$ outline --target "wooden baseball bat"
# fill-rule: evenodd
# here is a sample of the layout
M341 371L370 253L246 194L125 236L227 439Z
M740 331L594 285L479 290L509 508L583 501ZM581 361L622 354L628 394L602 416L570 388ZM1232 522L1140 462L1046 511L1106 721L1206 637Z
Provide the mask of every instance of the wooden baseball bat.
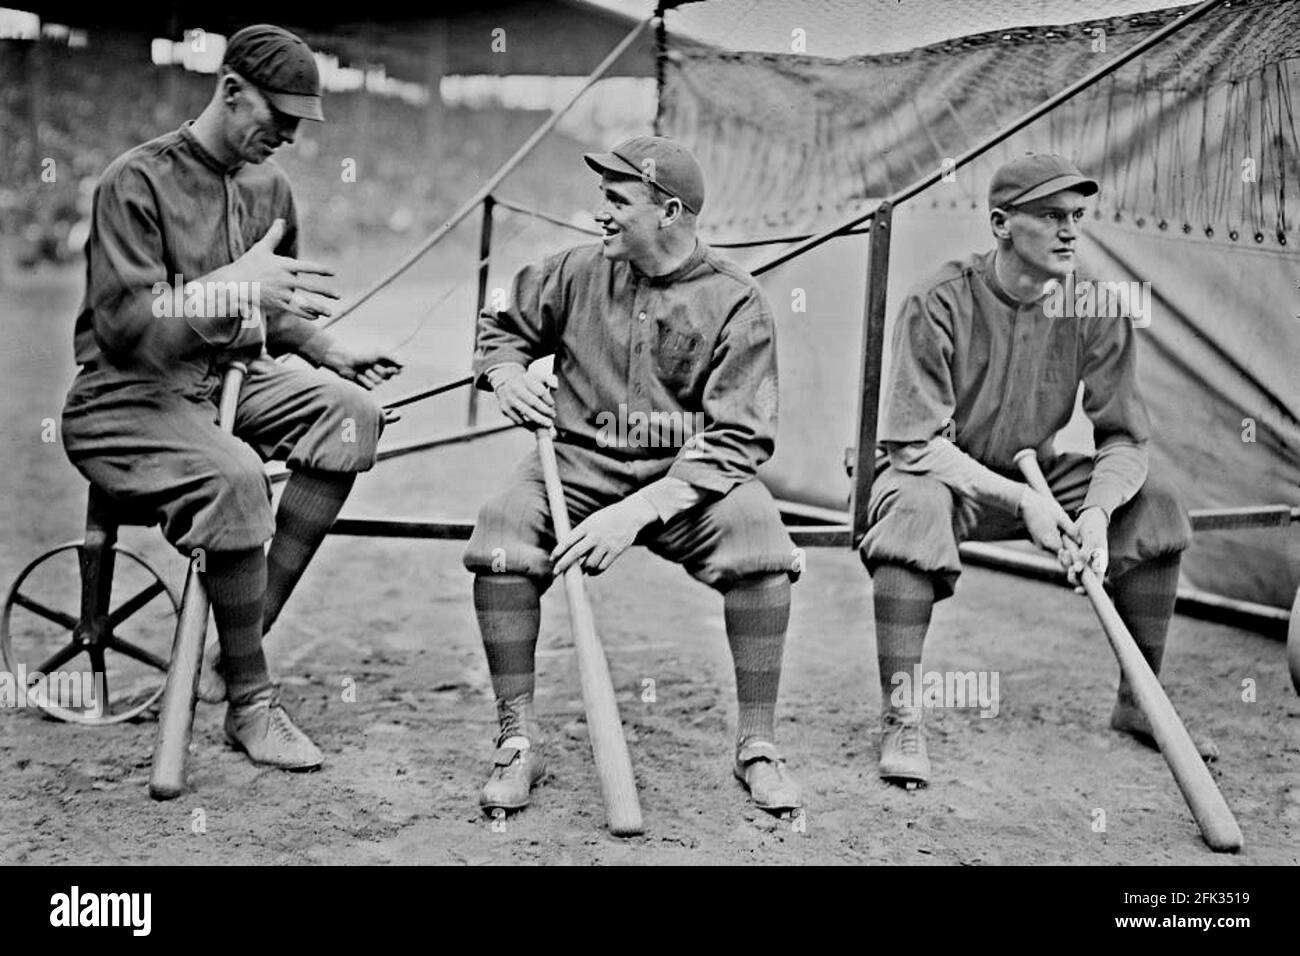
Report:
M619 836L637 835L644 831L635 781L606 657L595 628L593 612L584 586L582 567L575 563L564 571L564 583L572 625L590 741L599 778L610 832ZM567 536L571 529L551 435L544 429L538 429L535 435L557 542Z
M1172 704L1105 591L1098 575L1085 564L1080 579L1140 708L1151 724L1154 738L1199 826L1205 842L1216 852L1235 852L1242 848L1243 838L1240 828ZM1018 452L1014 459L1032 489L1055 502L1032 448Z
M196 561L191 560L187 573L167 677L160 706L159 723L153 755L149 791L154 800L174 799L184 791L186 760L190 743L210 605ZM239 394L247 367L243 362L232 362L225 372L219 403L219 425L224 433L232 433Z
M1300 695L1300 589L1298 587L1295 600L1292 607L1288 624L1288 633L1287 650L1289 670L1294 689Z

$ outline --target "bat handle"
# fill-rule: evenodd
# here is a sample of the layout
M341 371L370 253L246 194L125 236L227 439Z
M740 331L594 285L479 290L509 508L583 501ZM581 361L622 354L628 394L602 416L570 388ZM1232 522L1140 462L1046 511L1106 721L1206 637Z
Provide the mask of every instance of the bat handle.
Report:
M247 372L247 364L241 361L234 361L229 364L224 373L219 406L219 425L222 431L228 434L233 433L235 417L242 384Z
M1033 449L1023 449L1014 456L1013 460L1032 489L1050 499L1055 501L1049 486L1037 460L1036 453Z
M159 722L152 761L149 787L151 796L158 800L172 799L183 793L186 760L191 738L195 707L210 606L201 575L195 562L191 562L187 575L159 715ZM224 433L232 433L240 392L247 369L245 362L231 362L225 371L219 402L219 426Z
M553 439L548 429L539 427L535 432L537 447L541 463L548 502L557 541L562 539L569 534L571 527L558 470L558 466Z
M1027 483L1032 490L1046 498L1054 505L1059 515L1064 521L1066 525L1073 526L1068 515L1056 500L1037 460L1036 452L1032 449L1021 449L1013 458L1014 463L1018 466ZM1070 544L1066 543L1067 549Z

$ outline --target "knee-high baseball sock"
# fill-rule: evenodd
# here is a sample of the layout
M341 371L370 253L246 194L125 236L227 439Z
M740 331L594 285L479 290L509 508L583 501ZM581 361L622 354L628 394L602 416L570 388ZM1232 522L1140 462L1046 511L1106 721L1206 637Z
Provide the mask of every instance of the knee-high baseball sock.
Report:
M221 649L221 669L226 683L230 703L239 703L272 685L262 647L262 623L267 577L266 559L261 546L244 551L209 552L205 558L204 584L211 606Z
M724 620L733 660L737 687L738 713L737 742L741 745L747 738L755 737L774 742L775 711L779 688L784 644L790 615L791 589L789 577L784 572L743 578L724 593Z
M1158 674L1161 666L1168 629L1175 605L1181 555L1176 553L1140 563L1113 583L1113 598L1115 607L1153 671ZM1130 688L1121 673L1120 696L1122 701L1135 705Z
M540 589L537 583L526 575L494 574L478 574L474 580L473 599L497 703L502 739L517 734L531 738L536 734L532 714L532 702L535 686L534 659L540 624Z
M877 649L882 711L889 708L892 693L897 686L893 680L895 674L906 674L910 683L915 668L921 664L923 647L935 598L934 583L929 575L901 565L884 564L877 567L872 576Z
M276 529L267 556L267 594L263 628L269 631L336 518L348 496L355 481L356 474L303 470L293 471L287 482L276 513Z

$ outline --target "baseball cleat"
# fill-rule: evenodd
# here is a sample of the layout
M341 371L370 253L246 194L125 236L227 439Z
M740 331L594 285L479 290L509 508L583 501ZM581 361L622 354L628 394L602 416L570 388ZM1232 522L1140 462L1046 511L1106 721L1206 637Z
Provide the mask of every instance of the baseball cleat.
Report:
M278 688L272 687L255 695L243 704L229 704L225 721L225 732L230 742L237 748L244 751L253 762L290 770L308 770L320 767L323 762L323 754L294 723L280 702Z
M227 699L227 686L221 671L221 656L219 643L213 642L205 651L202 660L197 696L203 702L212 704L221 703Z
M1116 702L1110 718L1110 727L1130 736L1140 743L1152 749L1159 750L1150 722L1145 714L1136 703L1119 698ZM1216 761L1221 753L1212 739L1195 735L1192 739L1199 756L1208 763Z
M931 769L920 711L912 708L889 709L882 717L879 774L882 779L905 786L908 790L928 785Z
M531 789L544 775L546 770L544 758L525 736L513 736L502 741L494 755L492 772L481 790L480 805L486 810L517 810L526 807L530 801Z
M737 752L733 769L734 774L745 786L755 804L762 809L775 812L794 810L802 806L799 786L786 768L784 760L774 744L765 740L751 738L743 743Z

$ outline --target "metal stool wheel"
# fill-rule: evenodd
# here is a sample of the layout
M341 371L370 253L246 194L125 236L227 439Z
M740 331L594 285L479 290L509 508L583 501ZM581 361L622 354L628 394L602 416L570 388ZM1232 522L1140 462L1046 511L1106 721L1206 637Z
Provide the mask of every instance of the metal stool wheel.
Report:
M53 718L85 725L110 725L136 718L156 704L163 692L180 603L176 593L144 557L116 543L118 525L128 521L103 494L92 488L89 501L86 539L57 546L25 566L7 591L0 617L0 654L17 692ZM83 653L89 656L90 671L68 670L68 665ZM80 613L64 612L70 595L80 593Z

